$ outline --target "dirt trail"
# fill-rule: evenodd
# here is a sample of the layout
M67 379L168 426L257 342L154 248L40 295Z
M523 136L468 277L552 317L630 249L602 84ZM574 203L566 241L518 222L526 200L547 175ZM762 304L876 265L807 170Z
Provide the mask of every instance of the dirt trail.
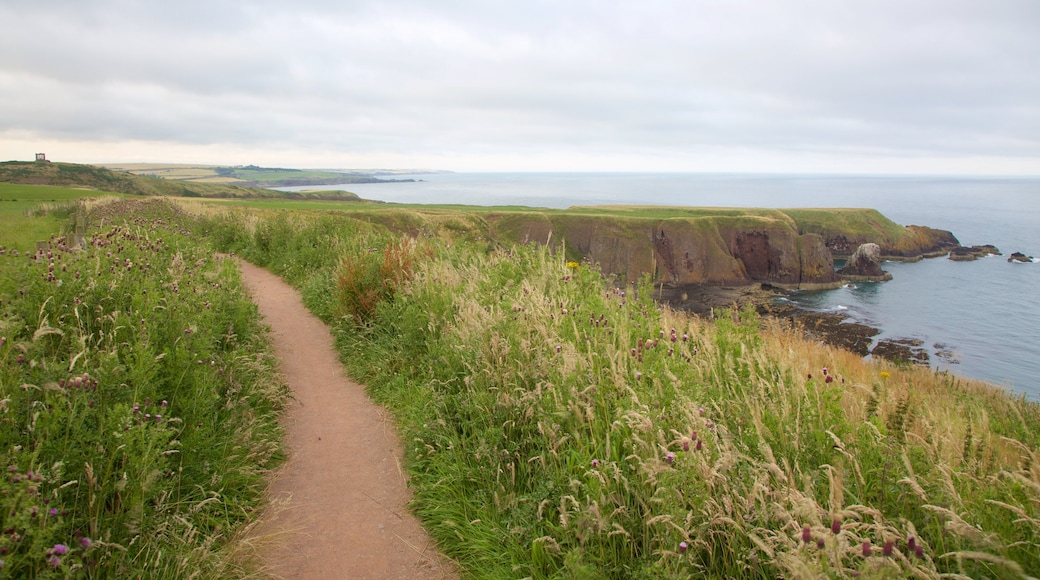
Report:
M402 455L390 415L367 398L362 387L348 379L338 359L329 329L305 308L298 293L273 274L239 260L245 284L270 328L280 367L294 393L295 400L285 417L288 460L275 474L270 491L272 508L249 538L264 561L265 569L277 577L308 579L447 579L455 577L450 563L442 557L406 506L410 496L400 462Z

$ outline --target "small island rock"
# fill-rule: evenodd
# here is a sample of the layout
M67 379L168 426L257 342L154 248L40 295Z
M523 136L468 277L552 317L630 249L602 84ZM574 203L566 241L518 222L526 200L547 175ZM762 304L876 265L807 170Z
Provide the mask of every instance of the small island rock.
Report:
M1028 256L1020 252L1013 252L1009 257L1007 261L1010 262L1019 262L1026 263L1033 262L1034 258L1032 256Z
M859 281L880 281L892 279L891 274L881 269L881 253L880 246L875 243L867 243L859 246L843 268L837 272L842 278Z
M990 255L1002 255L998 248L992 245L975 245L970 247L960 246L953 248L949 253L948 259L955 261L971 261Z

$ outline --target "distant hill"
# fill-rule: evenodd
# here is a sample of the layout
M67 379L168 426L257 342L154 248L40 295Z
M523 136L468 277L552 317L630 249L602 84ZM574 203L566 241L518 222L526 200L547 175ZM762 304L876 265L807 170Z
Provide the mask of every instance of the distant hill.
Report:
M317 199L348 201L364 201L355 194L343 191L286 192L234 183L211 183L186 180L169 179L128 173L96 166L54 162L30 162L10 161L0 163L0 182L68 187L78 187L131 195L220 198L262 198Z
M390 179L385 176L402 174L388 170L363 171L359 170L322 170L260 167L256 165L234 166L221 166L180 164L135 163L131 164L106 164L101 167L139 175L158 177L170 180L190 181L201 183L218 183L231 184L247 187L281 187L398 182L414 182L412 178L400 179Z

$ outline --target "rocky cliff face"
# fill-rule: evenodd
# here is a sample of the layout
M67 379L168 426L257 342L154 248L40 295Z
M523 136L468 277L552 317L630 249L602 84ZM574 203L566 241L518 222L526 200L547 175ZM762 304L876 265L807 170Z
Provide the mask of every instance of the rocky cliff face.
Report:
M511 235L521 240L564 240L570 257L597 262L604 273L617 276L621 282L633 282L648 273L656 282L677 286L696 285L743 285L762 282L793 287L836 283L838 279L833 269L833 258L820 236L813 234L799 234L790 223L767 218L649 219L629 219L612 216L572 216L551 216L547 222L530 216L524 223L513 222Z
M489 218L492 237L502 235L520 241L564 243L569 257L597 262L604 273L616 276L619 282L633 282L648 273L655 282L677 287L695 285L743 285L763 283L789 287L821 287L840 283L833 266L835 256L849 256L863 243L877 243L883 257L895 256L916 259L958 243L949 232L916 226L901 227L873 210L783 210L735 212L721 209L718 214L656 219L622 215L585 215L568 212Z

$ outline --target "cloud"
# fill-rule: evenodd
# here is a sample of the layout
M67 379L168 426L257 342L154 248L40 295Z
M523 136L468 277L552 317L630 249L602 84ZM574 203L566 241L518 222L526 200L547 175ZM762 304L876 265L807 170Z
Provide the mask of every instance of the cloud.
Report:
M100 162L134 142L159 155L221 150L229 157L256 154L350 165L352 160L384 160L386 166L427 160L452 169L566 169L569 158L577 169L703 169L705 158L724 166L764 167L790 164L861 170L907 166L907 159L931 160L921 166L963 171L967 159L976 169L1036 173L1040 156L1040 77L1033 72L1040 49L1040 5L1033 0L796 1L777 3L731 0L615 2L412 0L296 3L235 1L159 3L112 0L58 2L0 5L0 20L9 23L0 44L0 155L25 158L33 143L76 144L67 156Z

